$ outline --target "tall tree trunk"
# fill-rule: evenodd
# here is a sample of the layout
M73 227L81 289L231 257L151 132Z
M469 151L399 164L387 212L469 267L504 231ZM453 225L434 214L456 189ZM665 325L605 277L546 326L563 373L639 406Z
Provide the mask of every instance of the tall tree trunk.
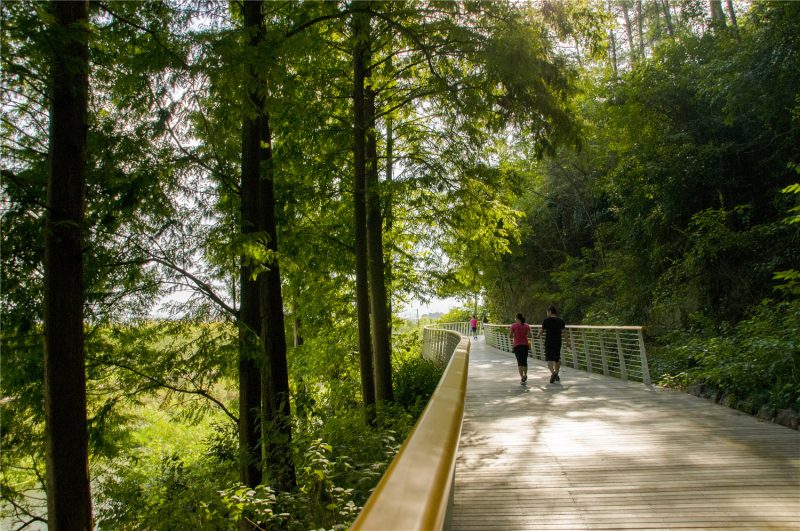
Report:
M301 330L301 320L299 316L296 295L291 298L292 321L293 341L293 347L298 347L303 344L303 340Z
M642 0L637 0L636 6L637 14L637 32L639 52L639 58L643 60L645 57L645 49L643 31L643 18Z
M652 47L653 42L661 40L663 33L662 28L660 4L660 0L656 0L652 10L653 23L651 24L655 31L651 31L651 37L649 43Z
M248 380L248 400L259 403L251 394L255 389L260 391L261 416L260 420L261 434L262 482L268 482L278 490L287 491L294 488L296 481L294 465L292 459L288 366L286 357L285 320L280 282L280 272L277 260L277 230L274 212L275 208L269 116L265 109L266 82L254 67L249 71L248 90L243 131L243 184L246 172L249 196L245 199L243 190L243 208L246 202L248 213L253 214L254 230L265 237L268 254L267 271L260 273L255 281L255 291L248 282L248 294L255 297L255 307L250 309L248 316L257 318L257 322L252 325L259 335L263 354L260 377L260 387ZM265 32L261 0L243 3L245 27L253 51L264 44ZM248 458L252 462L254 446L248 446ZM256 372L250 375L257 379L260 375ZM245 306L243 291L242 307Z
M368 424L375 424L375 393L372 351L370 333L370 310L368 276L366 191L366 128L365 95L365 80L369 49L368 39L370 19L368 14L364 12L365 6L360 2L353 5L352 25L354 48L353 52L354 148L354 173L353 184L354 206L354 231L356 278L356 299L362 395L365 411L365 419Z
M726 6L728 14L730 19L730 23L738 39L738 25L736 16L732 0L726 0Z
M393 200L392 193L393 171L393 151L394 147L393 130L393 121L391 117L387 117L386 128L386 162L385 177L388 192L385 195L385 219L386 233L390 235L393 227ZM387 300L387 304L389 317L389 336L392 337L392 319L393 309L392 301L393 291L392 287L393 283L393 277L392 253L391 244L385 248L385 264Z
M580 44L580 43L576 34L574 37L573 35L573 42L575 47L576 53L576 60L578 64L578 66L582 68L582 62Z
M259 325L260 337L265 356L261 374L261 439L263 463L262 482L269 482L276 490L291 491L297 483L291 448L291 418L285 325L280 272L277 256L278 251L270 127L269 116L264 107L266 83L257 73L253 72L250 98L255 106L251 136L258 141L252 145L256 155L251 155L257 166L257 229L266 237L267 255L267 270L258 276L259 298ZM262 0L243 3L248 27L257 27L255 46L263 45L264 35L264 16L262 12Z
M51 4L54 17L51 34L53 49L51 79L51 93L45 253L44 264L44 317L45 335L44 360L48 519L49 530L93 530L88 463L88 440L83 312L85 297L83 280L82 231L85 210L88 83L88 0L76 2L55 2Z
M367 138L366 155L366 188L368 267L369 274L371 315L376 397L378 401L393 401L391 354L391 345L389 333L389 321L385 279L383 244L383 223L381 212L377 158L377 135L375 117L375 94L371 87L365 89L366 103Z
M296 484L296 476L291 447L291 413L284 311L278 257L277 226L275 218L274 174L272 163L271 136L268 113L264 113L261 118L261 160L260 201L262 228L267 240L268 259L266 272L261 274L261 337L266 353L266 361L262 386L262 403L263 407L262 426L265 466L273 486L282 491L292 490Z
M616 47L616 43L615 34L612 28L609 32L610 41L611 45L611 53L612 67L615 79L617 78L618 72L617 56Z
M262 482L261 463L261 446L259 429L261 410L261 368L264 364L264 349L259 338L261 322L259 281L253 275L252 257L241 256L240 279L241 290L239 316L239 439L240 482L253 488ZM240 229L243 236L257 233L259 229L260 137L260 120L258 113L263 111L264 98L261 92L257 90L258 78L255 68L251 68L248 74L251 88L243 105L246 110L243 117L242 136L242 155ZM259 2L246 2L243 7L244 30L248 38L248 46L255 49L263 38L263 28Z
M260 368L263 364L263 349L259 337L260 326L259 285L257 281L252 279L252 269L243 258L241 268L241 305L239 311L239 460L240 482L251 487L257 486L262 480L260 465L261 456L260 439L258 428L260 422L261 388L261 373ZM242 218L244 222L245 198L258 198L245 182L244 171L241 190L242 198Z
M717 27L725 27L725 22L726 20L724 11L722 5L721 0L709 0L709 9L711 17L712 26Z
M635 49L628 5L628 0L623 0L621 3L625 28L630 52L630 63L632 67L635 64L637 59Z
M611 47L611 54L612 66L615 80L618 74L617 47L614 26L612 25L609 29L609 35ZM612 4L613 3L609 2L609 12L612 12Z
M674 37L674 30L672 22L671 11L669 0L661 0L661 5L662 5L665 18L667 26L668 33L670 37Z

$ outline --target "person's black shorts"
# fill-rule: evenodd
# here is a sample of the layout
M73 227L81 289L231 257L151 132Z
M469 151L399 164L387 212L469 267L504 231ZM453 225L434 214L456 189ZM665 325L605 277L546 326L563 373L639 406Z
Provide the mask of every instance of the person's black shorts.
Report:
M561 358L560 349L556 350L546 350L545 353L545 361L561 362L560 361Z
M518 364L518 366L522 366L527 367L528 363L527 362L529 349L529 345L518 345L513 347L513 351L516 357Z

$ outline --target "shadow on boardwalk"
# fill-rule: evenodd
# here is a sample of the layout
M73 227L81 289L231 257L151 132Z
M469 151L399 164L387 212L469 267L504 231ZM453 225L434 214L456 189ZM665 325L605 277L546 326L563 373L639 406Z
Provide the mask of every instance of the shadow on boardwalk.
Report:
M513 356L486 346L481 338L472 345L467 407L457 463L453 529L649 529L701 528L800 529L800 433L685 394L648 388L643 385L568 369L562 370L562 384L548 384L549 373L542 362L530 360L528 386L520 386Z

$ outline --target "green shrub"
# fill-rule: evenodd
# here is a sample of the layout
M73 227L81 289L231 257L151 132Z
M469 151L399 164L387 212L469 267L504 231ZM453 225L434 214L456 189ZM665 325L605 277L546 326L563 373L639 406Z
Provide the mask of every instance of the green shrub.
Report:
M652 372L662 383L677 387L684 387L694 384L704 384L723 402L754 415L765 408L772 413L780 409L793 409L800 412L800 300L779 303L765 301L754 309L750 316L733 327L724 328L720 333L706 337L695 336L670 349L658 350Z
M421 413L436 388L443 373L444 366L440 362L425 359L419 356L406 359L396 365L394 379L394 393L395 403L404 408L415 418Z

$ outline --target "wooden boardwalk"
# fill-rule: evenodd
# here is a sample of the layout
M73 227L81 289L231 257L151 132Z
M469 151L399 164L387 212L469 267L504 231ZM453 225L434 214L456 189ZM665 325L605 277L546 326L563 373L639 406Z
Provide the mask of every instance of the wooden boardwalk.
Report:
M700 398L564 368L561 383L551 385L545 364L530 359L528 385L520 386L514 356L486 346L481 338L472 344L467 404L455 475L455 492L452 528L465 530L592 529L672 529L689 528L800 529L800 432L762 421Z

